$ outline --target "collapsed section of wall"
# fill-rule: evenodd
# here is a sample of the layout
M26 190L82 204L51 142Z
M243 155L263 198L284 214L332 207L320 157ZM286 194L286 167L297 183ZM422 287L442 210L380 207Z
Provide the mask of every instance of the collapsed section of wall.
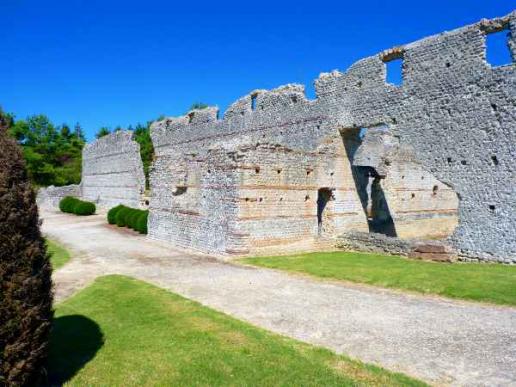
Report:
M145 178L140 153L140 146L133 138L133 131L118 131L103 137L85 146L82 155L82 198L96 203L101 207L107 208L121 204L134 207L139 207L141 203L141 197L145 190Z
M80 197L81 195L81 185L70 185L66 186L62 186L58 187L52 186L38 189L37 197L36 201L39 208L57 209L62 198L67 196Z
M449 237L456 228L458 221L458 201L457 194L449 187L437 180L432 174L425 170L417 158L413 149L408 145L400 145L399 140L393 136L387 124L365 130L361 143L353 157L353 164L356 174L363 180L359 186L365 198L364 208L367 214L370 231L404 239L413 238L440 239Z

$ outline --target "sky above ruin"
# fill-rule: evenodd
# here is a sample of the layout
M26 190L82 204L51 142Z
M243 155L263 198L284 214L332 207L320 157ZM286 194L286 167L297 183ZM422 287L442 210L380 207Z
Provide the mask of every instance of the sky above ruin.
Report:
M399 1L294 1L194 2L97 0L42 1L38 0L1 0L2 27L0 33L0 106L20 118L39 113L47 114L54 123L81 124L90 140L101 126L124 127L156 118L160 115L174 116L184 114L192 103L201 102L219 106L222 113L233 101L257 88L270 89L286 83L300 83L306 85L308 98L314 98L313 82L320 73L337 69L344 71L357 60L388 48L476 22L481 19L505 15L513 10L514 2L502 0L435 0L431 2Z

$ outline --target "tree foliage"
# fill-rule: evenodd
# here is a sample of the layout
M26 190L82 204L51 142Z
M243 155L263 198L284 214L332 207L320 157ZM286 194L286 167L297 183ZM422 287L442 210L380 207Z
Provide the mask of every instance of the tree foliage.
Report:
M79 183L81 178L81 155L85 140L82 128L77 123L73 130L66 124L57 127L44 115L33 115L24 120L15 120L11 117L11 126L9 130L11 134L22 147L28 173L31 180L36 186L43 186L54 185L59 186Z
M39 227L38 211L35 200L35 195L30 184L21 152L15 141L7 132L7 123L0 110L0 385L36 385L47 351L52 314L51 265ZM48 122L38 116L38 131L19 131L27 127L16 128L19 140L31 143L35 141L31 136L47 137L51 143L58 135ZM35 123L26 123L29 128Z
M105 136L110 134L110 129L106 127L101 127L94 136L98 139Z
M202 102L196 102L191 105L189 110L201 110L209 107L210 106Z
M150 134L150 126L153 121L149 121L146 126L144 126L138 123L134 130L135 139L140 145L140 152L142 160L146 181L146 188L149 189L149 175L150 167L154 158L154 149Z

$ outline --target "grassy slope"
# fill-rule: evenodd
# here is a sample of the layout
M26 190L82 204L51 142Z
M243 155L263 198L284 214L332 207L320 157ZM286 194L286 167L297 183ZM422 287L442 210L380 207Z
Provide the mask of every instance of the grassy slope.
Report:
M48 251L51 255L51 260L52 266L54 270L59 268L63 266L70 259L70 255L68 251L63 247L57 243L47 238L46 240Z
M377 367L363 364L325 350L270 333L151 285L122 276L108 276L97 279L95 283L70 299L57 306L55 325L52 336L48 369L53 383L67 381L74 385L226 385L419 385L420 383L400 374L393 374Z
M315 253L284 257L263 257L242 259L244 263L265 267L309 274L314 276L376 285L384 287L409 290L425 293L432 293L450 297L512 305L516 305L516 266L512 266L496 264L485 264L465 263L449 264L419 261L398 257L362 253L340 252Z

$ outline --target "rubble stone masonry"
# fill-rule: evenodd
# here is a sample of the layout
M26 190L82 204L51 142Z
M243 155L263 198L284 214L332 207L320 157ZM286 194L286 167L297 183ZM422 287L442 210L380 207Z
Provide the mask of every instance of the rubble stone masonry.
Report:
M152 125L151 134L156 153L150 176L149 237L170 242L177 246L226 256L316 250L346 232L374 232L397 238L427 238L448 240L463 258L516 263L516 175L514 170L516 135L516 71L514 62L494 68L486 60L486 34L505 29L513 60L516 56L516 12L507 16L478 23L388 50L358 61L345 72L324 73L315 81L316 99L308 100L301 85L286 85L270 91L256 90L233 103L221 119L217 108L194 110L182 117L167 118ZM121 203L137 206L145 185L138 146L129 133L118 132L87 146L84 151L82 193L85 198L110 205ZM402 60L402 83L394 86L386 81L386 63L394 59Z

